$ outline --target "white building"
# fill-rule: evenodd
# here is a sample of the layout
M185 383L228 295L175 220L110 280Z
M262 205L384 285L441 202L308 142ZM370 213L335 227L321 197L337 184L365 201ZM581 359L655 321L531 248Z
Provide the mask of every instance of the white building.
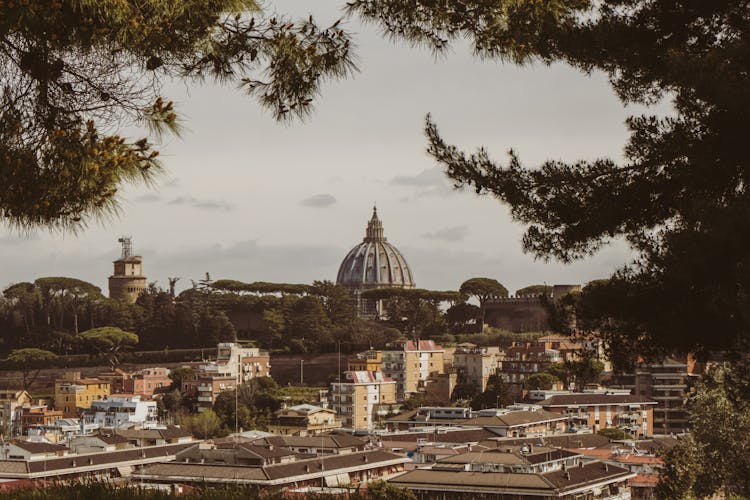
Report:
M100 427L119 427L129 424L136 424L144 426L152 426L157 424L158 418L157 405L155 401L142 401L140 396L111 396L106 399L102 400L93 401L90 409L85 410L84 417L86 424L92 423Z

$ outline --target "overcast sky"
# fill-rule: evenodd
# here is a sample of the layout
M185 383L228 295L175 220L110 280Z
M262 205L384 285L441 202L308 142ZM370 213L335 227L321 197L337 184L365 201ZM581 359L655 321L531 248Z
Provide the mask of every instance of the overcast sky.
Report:
M91 281L106 290L106 280L119 253L118 235L132 234L135 252L143 256L147 278L166 287L168 276L181 276L180 289L209 271L213 277L249 281L310 282L316 279L335 279L339 263L350 248L362 240L375 201L388 239L403 252L420 287L455 290L464 279L475 276L495 277L512 291L529 284L580 283L607 275L630 258L626 246L618 242L590 259L569 265L540 262L522 252L520 243L523 227L511 221L506 208L490 198L455 191L425 152L426 142L422 131L425 114L430 112L447 140L469 150L484 144L501 161L511 146L529 166L550 159L591 159L603 156L620 159L627 135L623 120L636 111L622 107L602 75L585 76L563 65L518 67L474 60L466 46L456 46L447 57L436 60L429 52L382 39L374 28L354 21L345 24L355 34L360 72L349 80L327 83L312 116L306 122L280 126L250 98L235 89L212 86L167 86L164 94L175 101L187 124L183 138L165 140L161 154L168 172L155 189L129 188L124 191L121 217L75 235L40 232L24 237L0 227L0 286L44 276L72 276ZM312 13L319 22L332 22L339 14L340 0L288 0L274 2L274 9L300 18Z

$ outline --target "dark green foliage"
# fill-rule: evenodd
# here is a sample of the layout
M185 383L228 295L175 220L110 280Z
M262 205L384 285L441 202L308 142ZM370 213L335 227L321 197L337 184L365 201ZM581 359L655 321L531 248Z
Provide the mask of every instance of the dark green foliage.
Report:
M446 325L440 310L441 303L454 303L461 300L460 293L453 291L437 291L422 289L395 288L378 288L364 291L361 295L365 300L382 300L386 315L386 323L410 336L435 336L446 332Z
M84 332L80 334L81 339L84 344L92 347L106 358L113 372L119 363L118 356L120 352L131 348L138 343L139 339L137 334L130 332L124 331L116 327L98 327Z
M516 297L549 297L552 292L552 286L546 285L532 285L525 287L518 290L515 292Z
M261 282L245 283L233 280L218 280L212 283L211 287L217 290L222 291L249 293L264 295L267 294L285 294L304 295L312 292L314 286L302 284L297 284L277 283Z
M511 399L506 386L499 374L494 374L489 377L485 391L476 395L471 401L470 405L472 409L477 410L488 408L501 408L512 403Z
M558 377L555 376L549 373L534 373L528 377L525 384L527 389L532 390L548 390L552 389L555 383L559 381Z
M22 227L78 227L117 210L116 195L124 183L151 183L162 170L150 140L165 132L178 133L181 127L175 107L160 96L164 81L200 82L208 79L229 83L252 95L279 120L307 115L323 81L348 75L354 68L348 34L335 24L323 30L310 19L297 22L261 12L256 0L181 0L173 2L51 2L44 0L3 3L0 7L0 67L3 73L0 106L0 220ZM146 125L145 137L136 140L106 132L128 125Z
M684 498L690 495L699 498L708 497L721 491L729 497L734 496L745 498L750 497L750 429L750 403L738 390L738 385L747 385L746 373L741 369L713 368L698 385L696 394L690 402L691 437L681 439L679 445L664 453L665 467L658 489L661 498Z
M496 280L488 278L471 278L462 283L459 290L462 296L467 297L473 297L477 299L480 305L479 332L482 332L484 328L484 316L485 306L488 300L503 298L508 297L508 290Z
M214 410L224 426L229 429L234 429L236 422L239 427L245 430L254 429L266 430L272 419L274 412L281 407L281 400L278 396L278 386L271 377L259 377L239 386L239 393L235 396L235 390L222 391L216 399L214 406Z
M600 429L597 434L604 436L611 440L628 440L634 437L626 431L622 429L610 427L608 428Z
M436 2L425 0L355 0L349 4L350 11L379 24L390 35L443 50L455 39L468 39L481 57L518 62L566 63L586 73L600 71L607 75L623 104L671 101L674 111L665 117L646 114L627 119L630 138L624 149L625 159L585 159L571 163L553 160L527 168L512 150L506 164L495 162L484 148L468 155L446 142L428 117L426 128L430 153L458 186L465 186L509 204L513 218L527 225L523 248L539 257L567 261L589 255L614 239L626 239L637 254L635 261L618 272L609 283L584 292L584 313L577 316L592 329L600 329L612 337L610 349L637 344L653 353L678 351L746 350L750 324L750 250L745 242L750 240L750 192L747 188L750 167L743 134L750 120L749 72L750 36L745 0L713 2L667 0L524 2L472 0L461 2Z
M449 330L454 333L468 333L478 331L479 323L481 316L481 311L479 307L475 305L463 302L458 302L447 309L445 317Z
M56 357L54 353L44 350L36 348L25 348L11 351L6 360L6 362L9 366L22 372L23 386L23 391L28 391L35 381L42 367Z

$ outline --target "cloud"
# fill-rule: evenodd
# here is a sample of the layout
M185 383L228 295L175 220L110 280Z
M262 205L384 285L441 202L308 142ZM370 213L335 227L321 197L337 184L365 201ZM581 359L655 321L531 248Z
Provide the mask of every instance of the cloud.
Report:
M336 198L329 194L316 194L305 199L300 202L301 205L311 207L320 208L324 208L332 206L336 203Z
M14 233L6 234L0 234L0 245L20 245L25 244L31 241L35 241L39 240L39 235L35 232L25 232L21 234L12 234Z
M161 196L158 195L154 193L148 193L143 195L142 195L135 198L134 201L139 202L146 203L157 202L161 200Z
M222 211L229 211L234 209L235 205L222 200L212 200L198 199L188 196L180 196L168 202L171 205L187 205L197 209L213 211L215 210Z
M167 181L160 186L163 188L173 188L177 187L181 184L180 179L175 177Z
M396 176L390 180L390 184L404 186L432 187L439 186L445 186L447 183L445 175L437 166L432 168L426 169L414 176Z
M464 225L456 226L443 228L432 232L423 234L423 237L430 239L453 242L462 240L468 235L468 226Z
M399 201L406 202L419 198L440 196L444 196L452 193L456 191L443 171L438 167L433 167L424 170L418 174L411 176L396 176L389 181L389 185L416 188L416 192L410 195L399 198Z

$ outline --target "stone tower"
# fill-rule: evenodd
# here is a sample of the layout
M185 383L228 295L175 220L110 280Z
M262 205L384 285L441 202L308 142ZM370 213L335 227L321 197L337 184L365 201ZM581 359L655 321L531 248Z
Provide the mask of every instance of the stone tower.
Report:
M114 266L114 271L113 275L109 277L109 297L116 299L125 299L131 301L135 301L140 293L144 291L147 287L146 278L142 273L142 256L132 255L132 237L128 236L123 236L117 240L122 246L122 250L121 257L113 262Z

